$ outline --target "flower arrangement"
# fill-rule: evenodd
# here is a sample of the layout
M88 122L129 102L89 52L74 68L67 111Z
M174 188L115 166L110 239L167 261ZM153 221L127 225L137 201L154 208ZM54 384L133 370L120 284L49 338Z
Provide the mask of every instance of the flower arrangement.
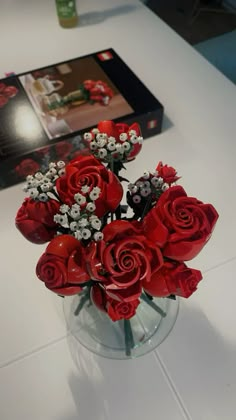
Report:
M3 108L8 102L8 101L16 96L18 92L18 90L15 86L11 85L6 85L5 83L1 82L0 83L0 108Z
M185 262L194 258L202 249L210 238L218 217L217 210L210 204L205 204L193 197L189 197L182 187L175 183L180 179L174 168L159 162L153 172L145 171L134 183L129 183L126 198L127 204L122 206L123 188L122 184L129 181L121 176L120 172L125 163L131 162L141 150L143 141L138 123L130 125L108 121L101 121L97 127L83 135L91 154L78 156L67 164L62 161L50 163L47 171L27 176L24 190L28 195L16 215L16 226L26 239L36 244L49 243L37 264L36 273L38 278L45 283L46 287L61 296L81 294L91 301L99 310L104 312L114 321L123 319L128 320L134 316L141 299L151 302L153 297L173 298L179 296L187 298L195 291L202 276L200 271L187 266Z

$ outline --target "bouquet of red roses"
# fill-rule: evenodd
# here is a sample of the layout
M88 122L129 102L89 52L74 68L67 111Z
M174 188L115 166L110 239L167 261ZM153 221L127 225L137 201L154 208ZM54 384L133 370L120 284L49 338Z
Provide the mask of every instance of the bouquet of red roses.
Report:
M37 264L36 271L38 278L44 282L47 288L62 296L85 293L96 307L107 314L113 321L130 319L135 313L141 299L152 301L152 297L171 297L179 296L187 298L195 291L202 276L200 271L187 266L185 262L194 258L208 241L218 218L217 210L210 204L205 204L193 197L189 197L183 188L175 183L179 179L175 169L159 162L154 172L145 171L134 183L129 183L126 197L127 205L122 205L123 190L122 183L128 181L119 174L125 162L132 161L141 149L143 141L138 124L116 124L111 121L99 122L98 127L83 135L91 154L78 156L66 165L63 161L50 163L47 173L38 172L27 177L24 189L29 195L23 203L16 216L16 226L25 237L32 242L40 244L48 242L46 249Z

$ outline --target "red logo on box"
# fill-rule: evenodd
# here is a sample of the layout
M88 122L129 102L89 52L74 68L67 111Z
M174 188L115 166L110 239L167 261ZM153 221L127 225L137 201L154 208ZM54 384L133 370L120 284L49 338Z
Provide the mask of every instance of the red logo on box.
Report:
M114 58L113 57L113 56L110 51L104 51L104 52L97 54L98 58L102 61L106 61Z
M147 126L148 129L152 129L156 127L157 127L157 120L155 119L156 120L152 120L148 121Z

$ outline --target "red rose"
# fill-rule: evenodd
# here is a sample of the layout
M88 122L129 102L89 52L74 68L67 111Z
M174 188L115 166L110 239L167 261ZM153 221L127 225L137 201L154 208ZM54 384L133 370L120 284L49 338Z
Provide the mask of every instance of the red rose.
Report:
M4 90L3 92L5 96L6 95L9 98L13 98L18 93L18 89L14 86L7 86Z
M137 308L140 302L138 299L133 301L127 302L120 302L109 300L107 303L107 312L110 318L114 321L120 320L123 319L129 319L135 315L136 311Z
M164 297L168 296L172 294L187 298L195 291L196 291L198 283L202 279L202 275L200 271L195 269L189 268L183 263L175 261L168 261L156 272L152 276L150 282L143 281L143 286L144 290L152 296L159 297Z
M22 177L26 177L27 175L31 175L38 171L40 169L40 165L35 161L32 159L28 158L21 161L15 168L16 173L17 171L18 176Z
M120 123L116 124L112 121L100 121L97 127L98 129L101 133L105 133L109 136L114 137L118 143L122 143L122 142L119 137L121 133L125 133L129 136L128 137L126 141L130 143L131 147L130 151L126 156L126 160L128 161L133 160L140 151L142 147L142 144L138 141L134 143L130 142L133 136L132 132L135 132L137 137L141 136L141 131L139 126L136 122L130 126L124 123Z
M71 143L68 143L67 141L64 141L57 143L55 146L56 151L58 160L66 160L71 152L73 147Z
M56 182L57 191L62 201L67 204L70 205L75 202L74 196L77 192L83 194L81 188L86 185L89 187L90 191L95 187L99 187L101 191L99 197L95 202L96 208L95 212L98 217L102 217L105 213L115 210L121 201L123 193L123 189L118 179L112 171L106 169L105 166L92 156L79 156L71 161L66 167L66 172L65 176L58 178Z
M83 289L78 285L85 282L90 279L85 269L84 250L80 242L70 235L59 235L52 240L47 247L45 252L38 261L36 268L36 273L39 279L42 280L47 288L58 294L65 295L72 295L80 292Z
M91 297L92 301L97 308L102 311L107 313L110 318L115 321L122 319L128 319L135 315L136 309L140 302L139 299L133 299L130 296L129 300L125 300L120 301L115 299L110 298L100 286L96 285L91 288Z
M7 103L8 102L8 98L1 94L0 95L0 108L4 107Z
M27 197L18 211L15 220L16 226L25 238L32 242L37 244L41 244L50 241L55 235L57 230L57 226L53 219L54 215L59 212L60 203L58 201L51 199L46 202L36 201Z
M145 217L143 221L145 233L147 237L161 247L163 255L178 261L190 260L197 255L208 241L218 218L218 214L215 209L211 204L204 204L195 198L189 197L181 186L174 186L165 191L161 196L156 204Z
M163 163L161 162L159 162L156 168L156 171L158 171L158 176L162 177L165 183L168 183L169 185L172 183L176 182L176 181L181 178L177 176L177 174L176 170L172 167L167 165L163 165Z
M97 242L92 242L87 249L88 257L88 268L92 279L103 281L106 289L107 293L113 293L112 298L118 292L117 299L122 301L122 293L116 289L128 288L145 278L149 281L152 273L159 269L163 262L162 256L158 247L145 238L137 224L122 220L117 220L105 226L103 230L104 240ZM139 287L127 292L126 297L130 295L136 297L140 295L141 291Z

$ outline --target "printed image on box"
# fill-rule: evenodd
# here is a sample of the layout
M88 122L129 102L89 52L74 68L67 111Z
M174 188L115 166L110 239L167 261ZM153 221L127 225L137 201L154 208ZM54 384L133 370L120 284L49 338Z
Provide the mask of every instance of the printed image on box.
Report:
M131 114L135 112L93 57L85 57L60 64L22 75L19 78L26 92L28 97L34 108L50 140L51 139L72 133L97 124L101 120L106 119L114 119Z

